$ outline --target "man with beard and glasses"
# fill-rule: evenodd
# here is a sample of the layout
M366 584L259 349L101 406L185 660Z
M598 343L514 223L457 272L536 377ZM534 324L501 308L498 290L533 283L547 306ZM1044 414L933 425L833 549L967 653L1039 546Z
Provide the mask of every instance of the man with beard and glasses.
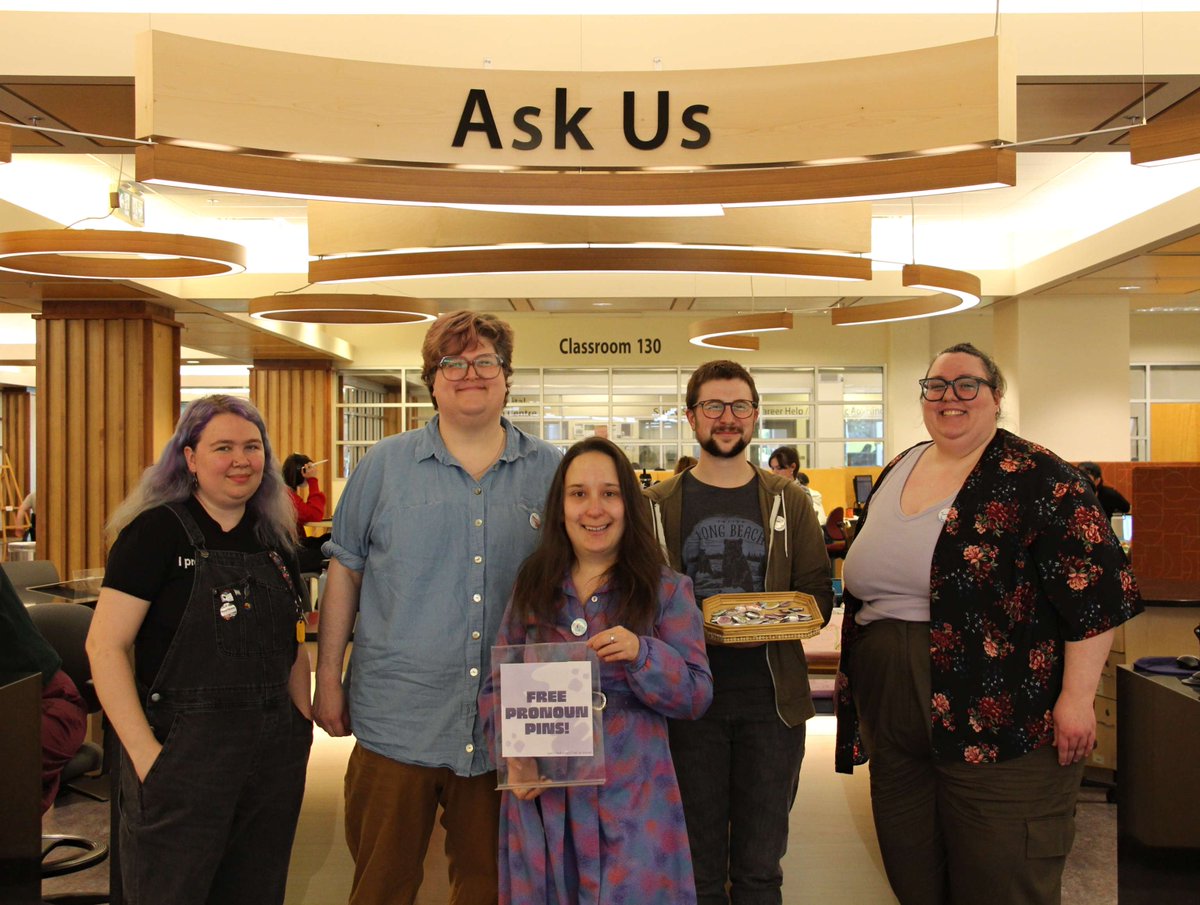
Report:
M782 898L782 859L787 847L789 812L795 797L805 741L805 721L815 714L800 640L708 648L715 689L712 707L696 721L670 721L670 742L684 806L699 904L780 905ZM821 530L810 502L797 482L750 464L745 454L758 418L759 396L750 373L735 361L717 360L699 366L687 386L687 417L702 451L697 466L645 491L652 505L656 533L672 568L692 578L698 603L712 594L799 591L813 595L827 621L832 607L831 573Z

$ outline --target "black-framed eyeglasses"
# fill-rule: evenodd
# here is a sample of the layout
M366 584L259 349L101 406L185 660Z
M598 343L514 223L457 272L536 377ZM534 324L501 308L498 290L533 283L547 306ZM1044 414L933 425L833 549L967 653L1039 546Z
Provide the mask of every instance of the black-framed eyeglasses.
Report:
M944 398L948 389L952 387L956 398L960 401L972 401L978 396L981 386L987 386L995 391L996 384L983 378L963 376L949 381L939 378L925 378L918 381L921 388L921 397L927 401L939 401Z
M503 367L504 361L500 355L488 353L478 356L473 359L468 359L461 356L445 356L439 362L438 367L445 379L452 382L460 381L466 378L469 369L473 368L478 378L483 379L490 379L499 375Z
M743 419L748 418L758 408L757 404L750 400L736 400L732 402L725 402L718 400L704 400L697 403L692 407L702 412L709 419L719 419L724 413L727 407L736 418Z

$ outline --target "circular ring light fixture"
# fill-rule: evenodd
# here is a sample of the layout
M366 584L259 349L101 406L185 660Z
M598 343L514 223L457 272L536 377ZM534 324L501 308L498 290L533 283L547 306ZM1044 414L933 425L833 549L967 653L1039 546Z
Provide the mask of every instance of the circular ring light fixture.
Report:
M0 270L39 276L103 279L164 279L232 274L245 271L245 249L241 245L211 238L137 231L52 229L0 233Z
M439 312L434 302L416 298L368 294L328 293L310 293L299 295L276 295L250 299L249 312L253 318L300 323L339 325L405 325L431 322L437 318Z
M747 249L730 247L658 246L547 246L514 248L501 246L483 249L352 255L310 261L309 279L315 283L508 273L582 273L611 272L764 274L791 277L840 280L871 280L871 261L866 258L841 255Z
M747 334L788 330L793 329L794 317L791 312L780 311L748 314L699 321L689 325L690 343L701 347L742 351L758 351L760 347L758 338Z
M902 269L902 286L931 290L939 294L899 301L834 309L831 313L832 325L839 326L873 324L922 318L954 313L974 307L981 301L981 282L978 276L967 272L920 264L907 264Z

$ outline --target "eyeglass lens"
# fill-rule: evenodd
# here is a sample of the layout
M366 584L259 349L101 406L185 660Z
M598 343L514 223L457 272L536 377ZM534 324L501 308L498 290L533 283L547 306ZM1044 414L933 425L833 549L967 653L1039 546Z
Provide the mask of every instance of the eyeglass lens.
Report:
M737 418L747 418L754 410L754 403L748 400L738 400L728 403L718 400L699 401L698 406L706 416L713 419L720 418L727 407Z
M983 381L977 378L962 377L949 381L937 379L928 379L921 381L923 397L930 401L938 401L943 399L948 389L953 386L955 397L961 401L970 401L976 398L978 394Z
M480 379L488 379L496 377L500 371L503 364L498 356L484 355L471 360L460 357L452 356L444 357L439 364L439 368L447 380L454 381L465 379L469 370L472 366L476 374Z

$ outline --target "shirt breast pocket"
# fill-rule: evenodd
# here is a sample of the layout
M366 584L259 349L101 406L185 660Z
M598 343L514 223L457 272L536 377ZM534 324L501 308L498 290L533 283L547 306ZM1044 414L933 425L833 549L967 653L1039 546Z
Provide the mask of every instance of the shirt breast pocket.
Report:
M543 516L540 502L520 500L504 508L499 518L493 517L494 534L489 537L489 545L499 552L503 560L518 566L531 554L540 541Z

